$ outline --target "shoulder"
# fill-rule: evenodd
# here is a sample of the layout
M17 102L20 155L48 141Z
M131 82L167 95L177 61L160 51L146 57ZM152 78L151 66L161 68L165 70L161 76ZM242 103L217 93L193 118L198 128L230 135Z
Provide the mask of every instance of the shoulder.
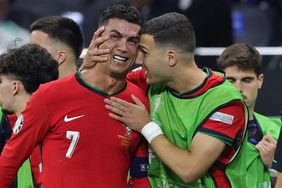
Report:
M134 84L129 81L127 81L127 88L131 93L132 91L132 94L139 96L146 96L145 92L138 86Z
M280 118L271 118L258 113L254 112L254 116L257 121L259 124L262 130L264 136L267 132L271 132L271 135L276 139L277 139L279 135L279 131L282 125L282 122Z
M38 90L35 92L40 92L38 93L45 92L43 93L48 92L60 92L60 93L64 91L60 90L61 89L66 88L70 88L72 87L72 83L76 83L76 79L75 74L73 74L69 76L68 77L57 80L52 81L41 85L40 86Z

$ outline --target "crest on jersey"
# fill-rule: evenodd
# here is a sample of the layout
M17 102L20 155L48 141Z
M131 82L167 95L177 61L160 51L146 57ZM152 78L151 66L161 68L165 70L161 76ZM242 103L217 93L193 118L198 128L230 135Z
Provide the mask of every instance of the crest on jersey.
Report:
M124 127L126 131L126 134L124 135L131 136L132 130L132 129L127 126L123 124L122 124Z
M20 114L17 119L15 123L13 128L13 132L14 134L18 134L22 128L23 127L24 119L22 114Z

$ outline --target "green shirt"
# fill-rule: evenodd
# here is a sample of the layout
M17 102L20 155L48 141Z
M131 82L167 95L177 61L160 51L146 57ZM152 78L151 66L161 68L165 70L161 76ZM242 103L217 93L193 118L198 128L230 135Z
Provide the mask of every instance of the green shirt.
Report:
M165 135L171 142L181 148L190 150L193 137L196 133L199 126L218 109L229 103L238 100L242 101L241 95L232 84L225 80L223 83L210 89L205 93L193 98L183 98L175 96L164 84L157 84L149 86L148 95L150 101L151 113L151 117L153 121L159 124ZM152 150L150 153L150 166L148 176L151 184L153 188L172 188L201 187L215 187L213 180L207 171L200 179L190 184L187 184L180 179L174 172L161 161ZM244 159L246 156L245 151L246 153L245 147L240 147L243 149L237 151L227 166L226 171L228 177L233 187L246 187L246 179L245 174L246 164ZM245 108L245 119L247 125L247 111Z
M247 175L248 188L269 188L271 187L270 174L267 167L266 167L261 159L260 154L258 150L252 143L248 142L247 147L248 158L247 159L247 172L246 177ZM254 112L254 116L257 121L262 132L263 136L267 134L267 132L270 132L273 138L277 140L279 135L281 124L281 120L279 119L272 119Z

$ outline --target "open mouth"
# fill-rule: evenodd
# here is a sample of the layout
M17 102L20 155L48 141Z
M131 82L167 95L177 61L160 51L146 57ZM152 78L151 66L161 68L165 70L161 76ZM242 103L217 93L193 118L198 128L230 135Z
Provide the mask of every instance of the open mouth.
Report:
M128 57L124 57L119 55L113 55L113 59L115 63L116 62L118 64L122 64L126 63L126 62L129 58Z

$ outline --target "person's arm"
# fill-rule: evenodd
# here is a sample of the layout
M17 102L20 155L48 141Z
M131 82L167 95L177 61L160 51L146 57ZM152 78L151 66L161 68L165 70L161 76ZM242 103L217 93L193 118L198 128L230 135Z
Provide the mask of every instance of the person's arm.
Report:
M281 188L282 186L282 173L280 172L279 171L277 177L276 181L275 188Z
M207 171L220 155L223 151L226 143L222 140L218 139L217 138L201 132L197 132L192 141L192 145L191 150L180 148L175 145L168 140L162 133L162 132L156 123L152 122L147 111L144 106L136 97L132 96L132 97L136 104L131 104L119 99L112 97L111 100L106 99L105 102L107 103L106 108L113 112L108 115L113 118L117 120L122 122L127 125L131 128L142 133L146 138L151 145L153 149L163 162L173 170L183 181L187 183L192 182L199 178L201 175Z
M274 140L269 131L263 138L256 146L257 149L259 150L260 156L264 164L267 168L270 168L272 164L272 160L273 161L276 148L276 144L277 144L276 140Z
M136 85L141 88L144 92L145 93L146 93L149 86L146 81L147 77L144 69L139 69L134 71L133 71L127 74L127 75L126 79L130 82Z
M134 156L131 161L130 170L130 178L129 183L131 188L151 188L150 184L147 177L148 170L149 166L148 155L148 144L144 137L142 137Z
M193 138L191 150L183 149L178 147L173 144L163 135L161 135L152 140L151 145L153 149L163 162L175 172L184 182L189 183L194 181L198 179L201 175L205 173L221 154L225 147L225 143L213 137L200 133L196 133L195 137Z
M34 148L39 142L43 140L49 129L48 119L49 119L47 105L41 101L45 98L44 94L42 95L38 95L34 94L31 99L28 103L26 108L18 119L13 129L13 133L11 137L6 144L2 153L0 157L0 188L7 188L15 177L19 168L23 163L31 154Z

